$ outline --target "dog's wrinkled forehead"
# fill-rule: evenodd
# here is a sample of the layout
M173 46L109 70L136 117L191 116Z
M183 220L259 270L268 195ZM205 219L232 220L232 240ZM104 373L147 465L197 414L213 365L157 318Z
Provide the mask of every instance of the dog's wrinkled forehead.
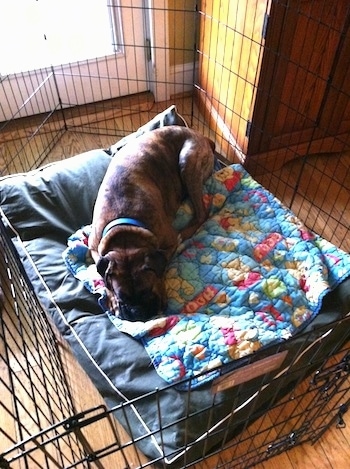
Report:
M122 255L117 251L111 251L105 255L100 257L96 267L98 272L101 276L105 278L107 276L112 274L117 275L124 275L129 277L132 272L134 271L135 267L142 266L144 262L144 256L128 256Z
M143 252L141 251L130 256L119 256L117 252L113 251L104 256L101 256L97 264L97 272L103 277L109 274L109 269L113 271L129 276L135 268L141 272L144 271L153 271L157 277L162 277L165 271L167 261L163 251L153 250L155 251Z

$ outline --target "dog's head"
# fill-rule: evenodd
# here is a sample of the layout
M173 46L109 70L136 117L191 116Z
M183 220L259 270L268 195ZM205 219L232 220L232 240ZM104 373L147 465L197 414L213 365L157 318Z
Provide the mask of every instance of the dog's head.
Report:
M117 249L110 251L105 255L100 258L97 264L97 270L104 279L106 286L118 307L118 315L123 319L131 321L146 321L162 313L166 305L166 294L164 280L164 274L167 263L166 257L162 251L155 249L151 250L143 248L133 249Z

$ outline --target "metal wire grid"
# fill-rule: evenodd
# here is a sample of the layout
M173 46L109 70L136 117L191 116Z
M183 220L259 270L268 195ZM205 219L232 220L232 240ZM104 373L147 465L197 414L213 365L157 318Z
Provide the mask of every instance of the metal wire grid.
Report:
M3 174L30 170L42 164L50 151L67 130L109 135L115 140L135 130L153 117L170 103L178 101L181 112L189 124L216 140L218 152L229 157L231 149L261 183L278 197L313 230L346 251L350 249L349 239L350 205L348 133L334 136L332 128L333 117L349 100L345 75L333 81L335 63L346 48L350 19L349 6L344 21L339 24L339 19L326 24L313 13L307 12L299 0L288 3L280 0L257 2L232 2L230 8L226 2L167 2L159 0L152 9L146 1L138 8L132 2L124 8L129 18L142 12L143 20L154 13L160 16L156 26L168 40L153 49L153 57L146 69L146 75L132 74L131 68L138 71L137 50L149 55L149 42L136 41L136 28L131 30L130 42L123 44L125 53L131 55L131 64L124 74L106 57L79 65L71 64L36 71L29 85L24 75L2 77L0 86L1 106L11 108L11 117L0 125L0 166ZM309 66L316 54L307 43L302 46L296 57L305 56L311 59L297 62L294 56L289 57L279 50L279 43L285 41L289 18L322 36L339 39L330 76L316 69ZM255 145L262 139L273 142L274 148L283 148L276 157L276 163L296 157L283 168L274 170L274 165L262 174L259 159L246 157L241 148L243 144ZM319 111L311 120L312 96L301 106L305 92L299 93L300 89L307 88L311 80L328 95L338 93L338 97L327 121L321 119L322 102ZM286 68L285 80L289 79L288 73L294 73L300 78L288 95L280 96L275 88L261 82L260 76L271 62L277 74L279 67ZM283 109L290 125L300 127L300 121L311 128L306 143L304 133L275 136L277 113L266 112L279 106ZM166 58L163 75L152 75L152 61L159 53ZM272 29L275 10L282 18L278 37L272 45L268 35ZM110 97L126 83L126 90L147 90L122 100ZM31 116L43 103L49 108L38 117L17 121L18 116ZM165 90L164 95L172 100L159 104L154 101L158 87ZM330 138L334 142L328 145L327 155L315 154ZM102 85L107 85L107 94L102 101L90 102L100 98ZM259 124L253 117L258 112L268 115ZM328 2L320 0L320 12L330 8ZM252 130L248 139L246 129L250 122ZM178 34L179 22L186 34ZM181 106L185 95L188 105ZM243 132L242 142L236 137ZM146 35L151 33L144 24ZM236 17L232 21L232 8ZM117 8L111 4L107 8Z
M40 305L30 287L22 266L0 219L0 265L1 283L4 294L4 303L0 321L0 414L1 418L0 435L1 448L0 467L34 467L40 468L55 467L66 467L69 462L81 457L81 451L74 435L68 435L59 439L54 427L55 422L60 421L67 416L74 414L74 410L57 349L56 338ZM46 436L50 443L46 447L41 446L44 440L43 430L49 428ZM7 464L11 459L11 466Z
M311 229L349 252L350 194L349 178L350 164L349 132L345 124L348 120L348 106L350 95L347 79L349 42L350 8L347 2L330 3L324 0L313 2L274 0L258 2L203 2L199 4L200 38L198 50L200 74L195 87L211 127L226 150L228 141L235 157L244 164L254 177L292 209Z
M191 392L188 390L188 410L180 421L163 424L166 410L161 407L159 397L162 390L158 390L111 409L101 406L91 408L79 413L74 412L56 345L56 339L28 284L24 273L2 224L1 223L2 272L8 273L3 280L5 296L5 307L1 319L1 395L0 412L7 425L1 426L2 444L0 456L0 467L22 467L22 462L29 467L58 467L62 468L87 467L93 462L99 467L104 468L104 458L116 451L127 468L129 463L124 451L152 435L160 435L171 426L181 423L186 430L188 420L196 416L191 413ZM217 468L230 466L245 469L306 441L315 442L331 424L344 425L343 415L347 412L350 402L349 392L350 350L347 340L350 316L331 325L325 326L317 331L303 334L294 339L299 346L300 352L280 376L264 375L257 381L242 383L232 404L232 413L225 425L210 431L211 416L220 403L213 394L211 405L204 411L206 415L202 420L207 422L208 437L219 434L222 444L206 455L206 447L198 461L210 456L208 463ZM133 437L133 428L128 409L151 397L156 411L154 429L137 438ZM89 441L84 430L95 427L98 433L101 420L114 428L114 438L99 447ZM166 466L161 458L148 462L136 457L131 464L135 468L153 467L154 462ZM301 360L306 344L310 343L310 338L324 337L308 352L307 360ZM193 443L189 434L185 439L183 449L185 453L182 467L190 467L193 463L187 463L186 452ZM268 402L260 403L258 398L260 390L273 386ZM249 414L242 416L237 411L237 402L249 401ZM114 424L114 415L123 422L129 436L122 436ZM337 342L327 342L328 332L335 329L341 332ZM273 351L277 354L284 350L283 344ZM311 364L315 372L306 380ZM254 362L257 357L250 357L245 365ZM232 426L236 435L232 440ZM278 397L284 389L282 400Z
M134 131L180 97L192 95L196 66L197 5L195 1L169 1L159 0L152 2L133 0L119 6L119 2L107 2L106 7L111 13L111 17L125 18L123 42L118 43L118 35L113 44L114 54L92 60L47 67L43 69L2 76L0 84L0 170L2 174L26 171L40 166L64 133L69 130L111 136L111 144L120 138ZM193 125L193 102L181 111L188 122ZM150 37L156 34L162 38L150 46ZM176 34L180 22L184 35ZM140 39L138 29L143 29L145 37ZM163 104L156 104L157 95L162 98ZM151 16L156 23L150 25L148 20ZM155 62L164 58L164 62L155 66ZM141 66L142 58L146 57L145 66ZM124 56L127 61L121 65Z
M1 463L4 467L10 456L14 464L24 458L29 467L34 462L40 467L72 467L101 459L109 452L117 451L134 443L131 426L129 424L130 439L122 442L118 439L109 447L83 451L76 435L82 428L110 415L105 408L88 410L86 414L75 416L55 348L55 340L18 264L16 257L2 231L2 248L5 252L2 269L6 274L4 285L7 306L2 316L1 338L5 348L1 350L1 369L8 369L9 374L1 377L1 412L14 421L13 428L2 429L5 452ZM154 103L136 97L118 107L114 100L90 104L88 113L81 107L66 108L74 103L74 92L69 95L72 101L63 102L57 91L54 71L38 71L39 87L20 97L13 92L16 102L12 118L1 124L1 132L9 137L12 147L2 146L1 157L8 172L26 171L40 164L66 130L77 129L123 136L144 123L141 118L130 123L128 116L138 114L142 108L147 119L155 115ZM340 425L343 412L347 409L348 384L343 378L349 374L348 358L340 358L334 366L329 364L305 387L297 377L295 383L301 391L290 393L280 403L270 404L277 421L272 424L268 417L260 417L259 430L250 431L247 424L255 421L262 411L252 408L251 420L242 422L242 433L229 445L235 449L230 461L216 460L216 468L235 464L248 467L303 441L312 440L324 431L332 420L337 420ZM302 165L292 174L264 174L263 183L306 219L311 228L321 219L320 233L327 233L330 218L337 222L336 229L340 245L348 240L349 190L347 183L349 169L340 161L330 171L307 155L302 157ZM186 49L183 42L166 48L174 53L192 53L194 62L205 53L197 39L200 29L200 16L205 15L208 19L208 12L200 9L202 5L195 2L194 8L183 8L184 21L196 14L194 49ZM54 103L50 111L42 114L30 132L23 132L17 126L16 116L19 108L29 117L33 101L39 102L52 99ZM232 110L202 86L194 73L190 84L194 89L191 111L186 117L193 121L195 114L194 105L197 92L205 93L213 112L224 107L223 117L225 126L230 128L230 122L224 119ZM312 193L305 193L302 182L307 167L319 182L319 187L314 187ZM188 93L188 79L182 71L174 82L162 82L167 86L179 86L183 93ZM307 416L294 405L304 398L317 403ZM322 187L322 198L333 194L333 207L325 213L317 197ZM108 79L88 71L84 74L91 84ZM111 118L117 110L122 118L122 126L115 126ZM70 66L58 72L65 77L75 75ZM200 115L195 124L207 132L207 125ZM229 45L218 42L215 49L217 54ZM151 87L159 83L148 75L147 80ZM346 147L347 141L338 139L337 149L341 146ZM283 387L283 377L277 381L277 389ZM98 120L89 117L90 112L99 114ZM213 128L214 135L221 136L221 129ZM228 432L226 428L223 432L223 447L227 442L225 436ZM115 84L125 79L118 77L110 81ZM255 80L251 83L257 91L259 81ZM147 52L147 43L137 46ZM24 409L22 396L30 403ZM333 189L334 179L339 182L338 189ZM164 3L157 8L166 13ZM246 76L242 76L243 82L251 84ZM129 43L127 47L135 49L135 44ZM244 448L244 456L239 453L239 448ZM237 30L236 34L245 37L244 33ZM219 62L215 54L210 60ZM53 463L52 448L57 459ZM238 120L243 121L242 115L237 114ZM266 13L271 8L267 1ZM12 445L14 454L7 450ZM333 232L326 235L331 240ZM172 36L175 41L176 27ZM134 81L143 81L136 76ZM40 405L35 399L40 396ZM140 462L138 467L147 467ZM285 4L274 0L274 4ZM314 214L310 221L310 210ZM253 439L252 432L259 437ZM49 375L42 375L46 369ZM163 416L158 415L159 423ZM87 94L84 100L88 103Z
M272 381L275 391L269 403L265 404L263 408L256 409L252 402L252 410L247 422L241 422L244 427L244 431L231 441L226 442L226 446L232 449L231 462L233 467L248 468L290 449L299 444L307 442L315 443L330 426L334 424L341 428L344 424L343 416L349 410L349 343L339 352L329 359L335 349L330 352L328 358L320 361L316 352L309 362L317 364L318 368L315 373L305 379L307 375L303 375L303 370L307 373L306 367L294 372L287 371L286 375ZM289 392L281 399L276 397L286 386ZM227 467L227 461L219 467ZM266 414L266 408L270 410Z

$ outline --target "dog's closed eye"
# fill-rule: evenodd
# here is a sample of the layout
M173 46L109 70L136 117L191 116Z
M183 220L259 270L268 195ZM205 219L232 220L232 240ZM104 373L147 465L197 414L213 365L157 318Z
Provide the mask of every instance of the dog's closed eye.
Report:
M167 265L167 259L165 255L162 251L158 250L150 254L145 257L145 261L144 270L150 270L154 271L157 276L160 277L164 274L165 269Z
M105 256L101 256L96 265L97 271L103 278L105 278L107 270L108 270L110 264L110 260L106 257Z

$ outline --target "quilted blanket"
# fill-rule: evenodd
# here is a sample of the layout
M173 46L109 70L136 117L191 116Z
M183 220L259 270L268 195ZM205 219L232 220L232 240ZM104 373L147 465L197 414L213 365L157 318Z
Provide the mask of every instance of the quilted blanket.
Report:
M111 320L118 329L142 341L159 375L169 383L175 383L192 376L192 388L217 376L219 366L250 354L271 343L288 339L314 318L320 309L323 296L350 275L350 256L322 238L308 230L298 218L269 192L260 185L239 165L232 165L214 173L205 186L204 202L209 207L209 218L192 238L181 243L166 273L168 306L163 316L146 322L130 322L120 319L107 311ZM68 268L90 291L98 296L101 307L105 310L105 292L102 278L98 275L87 246L90 226L86 226L70 237L63 256ZM177 229L187 224L193 214L189 202L184 202L178 212L175 222Z

